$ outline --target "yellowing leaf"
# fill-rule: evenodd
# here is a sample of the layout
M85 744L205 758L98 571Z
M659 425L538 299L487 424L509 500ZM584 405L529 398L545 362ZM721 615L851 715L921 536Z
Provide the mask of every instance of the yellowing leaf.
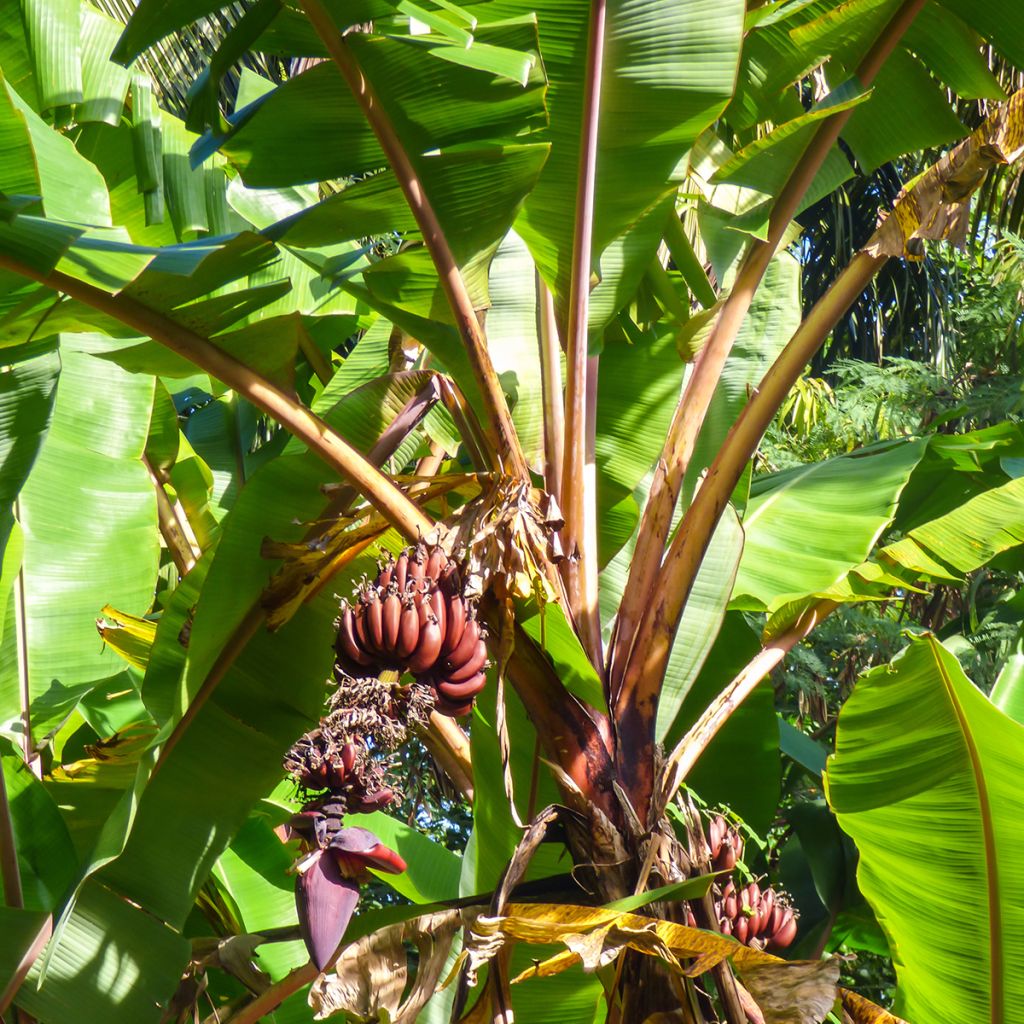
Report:
M1024 153L1024 90L1017 92L964 141L903 189L891 213L876 231L862 251L872 256L923 258L922 239L950 239L955 243L962 242L966 231L971 196L979 187L992 167L1013 163Z
M888 1011L854 992L844 989L840 989L843 1008L853 1024L907 1024L904 1020L895 1016Z
M146 668L156 632L156 622L119 611L108 604L101 611L101 618L96 620L97 629L104 643L133 667L142 670Z

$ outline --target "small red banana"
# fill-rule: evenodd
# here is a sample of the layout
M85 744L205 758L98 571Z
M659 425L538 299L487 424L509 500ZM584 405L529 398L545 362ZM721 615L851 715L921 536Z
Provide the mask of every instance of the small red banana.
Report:
M722 907L724 916L728 919L733 919L737 916L739 909L739 904L737 895L731 881L730 880L723 891Z
M414 600L411 596L406 596L401 613L399 635L395 651L398 657L404 660L412 654L418 642L420 634L420 616Z
M769 937L768 948L773 949L783 949L787 947L794 941L798 929L798 925L793 912L790 908L786 908L779 925Z
M365 654L357 638L356 628L356 616L352 606L346 606L342 614L338 637L344 654L358 665L365 666L372 664L372 659Z
M383 626L383 640L386 649L390 655L395 652L398 642L402 611L402 601L395 590L390 590L383 602L382 614Z
M460 641L467 621L465 604L461 596L456 593L446 598L446 624L445 639L442 646L442 653L448 656Z
M727 825L723 815L718 815L710 821L708 832L709 840L709 845L712 859L717 858L727 831Z
M733 932L734 937L741 943L745 944L750 936L750 924L748 918L741 915L735 922Z
M487 650L484 642L481 638L477 643L468 660L460 667L446 674L446 679L452 683L462 683L483 669L487 660Z
M409 659L408 670L414 674L424 673L432 667L439 657L441 644L443 638L439 624L431 614L420 630L418 643L416 649Z
M357 760L358 750L356 744L349 742L341 746L340 755L341 761L347 772L351 772L354 768Z
M435 705L435 710L440 714L454 718L462 717L472 711L474 702L472 699L464 703L454 703L439 696Z
M460 642L448 655L445 661L445 666L448 671L453 671L463 666L473 654L480 637L480 629L476 619L469 619L466 624Z
M367 634L372 650L376 653L384 652L383 633L383 604L375 588L366 592L364 607L367 620Z
M473 698L483 689L486 682L486 673L479 672L463 682L451 682L445 679L438 681L435 685L437 692L446 700L453 703L459 703Z
M405 592L408 575L409 554L404 550L399 556L396 563L394 571L394 578L400 594Z
M369 640L369 636L366 618L366 607L362 603L354 609L354 625L356 638L360 646L369 658L367 664L371 664L373 661L372 655L373 651Z
M395 564L394 558L389 554L386 562L379 566L379 572L377 580L377 586L383 590L387 589L394 574Z
M425 599L429 602L429 606L440 627L443 638L446 633L447 627L447 602L441 592L435 588L429 594Z
M417 586L421 584L425 576L426 550L421 542L416 548L409 560L408 579L412 579Z
M426 562L425 572L425 576L436 582L440 580L440 574L442 570L447 563L448 559L440 545L435 545L430 551L429 555Z

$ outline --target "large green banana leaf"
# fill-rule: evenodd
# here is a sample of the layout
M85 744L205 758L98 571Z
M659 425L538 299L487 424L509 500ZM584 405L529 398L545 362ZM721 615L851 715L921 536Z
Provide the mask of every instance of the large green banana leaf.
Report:
M965 675L956 659L931 636L917 638L888 666L882 666L862 676L840 715L836 748L825 773L827 796L842 828L853 838L860 852L859 884L888 936L899 983L896 1010L912 1024L961 1024L966 1021L1004 1024L1024 1020L1024 954L1020 939L1024 925L1024 801L1020 784L1024 768L1024 728L993 706Z
M631 228L672 187L677 163L703 129L714 121L731 95L742 36L742 3L707 0L619 2L608 3L601 91L592 256L595 270L602 279L608 270L601 258L610 243ZM588 28L592 5L586 0L494 0L478 9L495 18L537 13L540 43L548 83L551 155L517 222L517 229L529 246L540 269L560 302L567 300L572 252L573 214L579 189L579 163L582 138ZM658 240L633 260L645 267Z
M119 660L97 642L95 620L106 603L135 614L144 614L152 606L159 554L154 487L140 459L147 440L154 385L153 378L132 375L96 357L92 351L107 342L88 335L65 339L61 349L62 370L49 434L18 499L18 519L25 539L17 590L20 598L8 620L0 682L7 718L24 688L30 696L34 739L38 744L92 686L122 669ZM36 443L31 420L25 417L23 445Z
M926 449L926 441L905 441L763 476L754 482L744 518L745 546L733 597L734 607L771 609L832 586L865 558L895 515L899 496Z

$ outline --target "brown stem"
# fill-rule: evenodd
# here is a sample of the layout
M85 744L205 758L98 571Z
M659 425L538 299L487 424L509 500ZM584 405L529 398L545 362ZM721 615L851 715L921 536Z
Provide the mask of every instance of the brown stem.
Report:
M495 450L485 434L472 408L454 381L446 377L440 378L441 399L452 418L466 446L471 462L480 473L499 469L499 463Z
M227 1018L223 1018L216 1012L205 1020L202 1024L255 1024L273 1011L287 998L313 982L320 972L311 962L296 968Z
M509 470L523 479L529 479L528 469L503 392L489 355L485 336L453 253L421 180L391 121L358 63L357 59L320 0L300 0L300 5L349 87L379 142L401 188L439 275L440 281L466 349L475 379L490 417L495 447L507 461Z
M773 416L816 350L820 347L830 330L886 260L858 253L826 294L810 312L760 384L730 430L678 530L652 592L647 593L647 605L635 635L634 654L627 662L619 695L622 706L642 707L656 713L657 697L681 615L711 537L729 498Z
M591 0L587 50L585 88L579 158L567 324L564 454L561 488L562 510L565 516L564 543L568 558L562 563L571 607L581 641L596 667L602 668L600 620L597 599L596 511L592 487L587 487L588 412L590 384L596 380L588 356L589 299L591 280L594 205L601 87L605 40L606 0Z
M24 907L22 885L12 818L4 774L0 767L0 876L3 882L4 903L7 907L20 908Z
M661 563L675 507L696 442L727 359L764 274L802 200L853 111L849 107L822 121L798 164L780 192L772 210L766 240L753 239L731 289L719 311L678 404L655 475L640 524L638 539L620 607L610 677L614 688L621 683L637 639L637 629ZM905 0L856 70L862 86L869 86L926 0Z
M433 522L383 474L309 409L205 338L125 295L113 296L93 286L57 271L42 273L4 254L0 254L0 266L61 292L107 314L183 356L230 387L280 423L343 476L350 480L387 519L409 539L415 541L433 528Z
M162 481L147 457L143 454L142 461L153 483L156 497L158 523L161 535L180 576L186 575L195 564L196 557L178 519L176 512L167 495Z
M751 661L720 693L678 743L665 763L662 786L652 813L660 816L701 755L731 715L773 668L829 614L836 608L836 603L824 601L807 610L794 627L762 649Z
M544 414L545 488L561 506L561 486L564 457L564 405L559 341L552 294L538 272L536 278L537 311Z

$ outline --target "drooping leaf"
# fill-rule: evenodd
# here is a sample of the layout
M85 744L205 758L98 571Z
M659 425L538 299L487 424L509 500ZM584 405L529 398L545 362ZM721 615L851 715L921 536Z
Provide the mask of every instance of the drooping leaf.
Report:
M899 495L924 452L926 441L908 441L768 475L754 481L744 520L745 546L733 599L733 606L751 608L776 608L798 597L823 590L838 580L866 556L886 526L892 521Z

